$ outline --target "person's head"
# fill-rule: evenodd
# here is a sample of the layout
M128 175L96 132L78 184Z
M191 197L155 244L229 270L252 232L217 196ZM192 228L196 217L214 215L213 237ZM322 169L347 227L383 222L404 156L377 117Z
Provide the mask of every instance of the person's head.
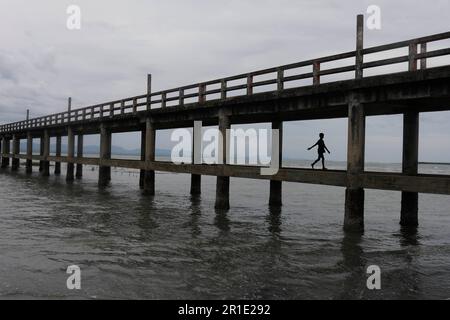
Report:
M320 133L319 136L322 140L324 137L324 133Z

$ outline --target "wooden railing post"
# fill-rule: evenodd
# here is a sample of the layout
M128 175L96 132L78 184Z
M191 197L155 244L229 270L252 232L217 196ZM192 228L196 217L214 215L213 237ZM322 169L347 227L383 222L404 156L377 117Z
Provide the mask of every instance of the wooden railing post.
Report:
M313 85L319 85L320 83L320 62L316 61L314 61L313 64Z
M116 104L112 103L109 105L109 112L110 110L109 117L111 117L111 119L114 115L114 105Z
M198 102L200 103L204 103L206 100L205 93L206 89L206 85L204 84L200 84L199 87L199 97Z
M227 81L223 79L221 81L221 100L225 100L227 97Z
M426 58L422 58L420 61L420 69L426 69L427 67L427 60ZM427 43L425 42L426 43L421 43L420 49L421 47L421 49L420 53L423 54L427 52Z
M68 116L68 123L72 122L71 121L71 111L72 103L72 99L70 96L68 99L68 110L67 108Z
M247 77L247 95L252 95L253 93L253 76L249 74Z
M182 106L184 105L184 90L185 89L181 88L179 90L179 105Z
M151 89L152 83L152 76L151 74L147 74L147 103L146 107L147 111L151 109L151 93L152 87Z
M409 44L409 71L416 71L417 69L417 43L413 42Z
M283 69L279 69L277 72L277 90L280 91L284 89L284 71Z
M137 113L137 99L135 98L133 98L133 102L132 113L135 114Z
M356 46L355 67L355 78L360 80L363 76L363 52L362 54L363 46L363 40L364 20L364 16L362 15L358 15L357 18L357 25Z
M166 99L167 99L167 95L166 92L163 92L161 95L161 108L165 108L167 104Z

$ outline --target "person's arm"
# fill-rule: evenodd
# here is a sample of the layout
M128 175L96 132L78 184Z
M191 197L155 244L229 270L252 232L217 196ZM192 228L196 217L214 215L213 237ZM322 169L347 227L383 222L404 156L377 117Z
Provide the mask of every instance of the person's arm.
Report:
M308 150L310 150L315 147L318 143L317 141L313 146L309 147Z
M330 154L330 152L328 148L327 148L325 144L324 143L324 147L326 151Z

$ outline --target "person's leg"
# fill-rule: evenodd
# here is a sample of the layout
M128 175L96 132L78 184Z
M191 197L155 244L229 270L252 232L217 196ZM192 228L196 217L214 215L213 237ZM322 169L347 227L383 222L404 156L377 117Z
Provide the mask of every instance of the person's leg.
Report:
M314 167L314 166L319 160L320 162L320 154L317 159L318 160L315 160L311 165L313 169Z
M322 163L322 168L325 169L326 169L325 166L325 159L323 154L321 155Z

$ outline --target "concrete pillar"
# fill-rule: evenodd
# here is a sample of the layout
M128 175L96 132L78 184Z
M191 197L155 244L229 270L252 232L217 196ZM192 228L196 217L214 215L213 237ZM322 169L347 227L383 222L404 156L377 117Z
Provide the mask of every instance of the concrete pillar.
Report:
M82 158L83 156L83 136L82 134L78 134L77 139L77 158ZM81 179L83 174L83 165L79 163L77 163L76 166L76 177L77 179Z
M363 105L358 101L358 97L355 93L351 93L349 97L348 124L347 179L347 185L345 201L345 208L344 229L348 231L363 231L364 227L364 190L361 186L361 174L364 170L365 133L365 117Z
M219 163L226 164L229 147L229 137L227 133L227 129L230 129L230 121L229 116L225 114L222 109L219 114L219 146L218 155ZM230 176L218 176L216 184L216 192L215 209L225 210L229 210L229 192Z
M55 152L56 157L61 157L61 140L62 140L60 135L59 135L57 136L56 137L56 154ZM61 162L55 162L55 167L54 174L56 175L60 175L61 173Z
M191 174L191 179L190 194L193 195L197 195L201 194L201 175L197 174Z
M274 180L270 180L270 191L269 206L282 206L282 181ZM273 154L272 153L272 157L278 157L278 163L281 168L282 164L282 153L283 129L283 125L282 121L272 121L272 129L275 130L277 129L279 131L278 140L277 142L279 147L277 155ZM272 142L275 143L275 141Z
M418 156L419 134L419 113L414 111L405 113L403 119L403 155L402 170L403 174L412 175L417 175L418 171ZM418 226L418 192L409 192L403 191L401 198L401 213L400 224L403 226Z
M66 182L70 182L74 180L74 162L73 164L74 156L74 144L75 140L73 131L71 127L68 127L67 150L67 154L68 160L67 165Z
M27 135L27 152L26 169L26 173L32 173L32 163L33 145L33 140L32 136L30 132L28 132Z
M40 138L40 151L39 153L41 157L44 155L44 138L42 135ZM39 172L42 172L43 170L43 164L44 164L43 160L40 160L39 163Z
M9 159L8 155L10 150L10 140L5 137L3 137L2 142L2 155L1 168L7 168L9 165Z
M14 135L13 138L13 155L14 157L12 159L12 168L11 166L12 171L16 171L19 169L20 161L19 156L18 158L20 151L20 139L17 137L19 136Z
M156 135L154 126L150 118L146 118L145 143L145 160L147 165L150 165L151 161L155 161L155 149ZM144 193L148 195L155 195L155 174L154 170L146 170L144 174Z
M43 168L42 175L45 176L49 176L49 163L48 158L50 154L50 137L47 129L44 133L44 139L43 137L44 143L44 149L43 154L44 158L43 163Z
M140 159L141 161L145 161L145 143L146 133L146 129L142 129L144 130L141 130L141 155ZM145 170L143 169L140 170L140 174L139 185L142 190L144 188Z
M202 161L202 153L201 155L202 149L201 147L202 143L202 127L200 122L194 122L193 132L192 149L192 164L200 164ZM190 195L197 195L201 194L201 175L195 174L191 174L191 180Z
M104 124L101 124L100 129L100 161L104 160L111 159L111 132L106 128ZM107 186L111 179L111 166L106 166L100 165L99 170L99 177L98 182L99 186Z

